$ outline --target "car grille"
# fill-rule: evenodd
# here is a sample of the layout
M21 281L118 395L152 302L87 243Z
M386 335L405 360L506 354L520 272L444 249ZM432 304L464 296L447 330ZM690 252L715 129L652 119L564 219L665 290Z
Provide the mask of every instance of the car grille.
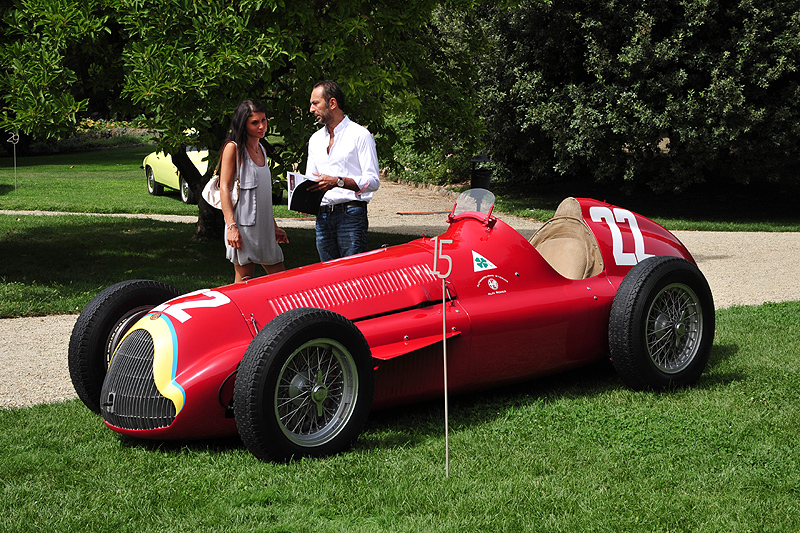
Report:
M150 333L140 328L129 334L120 344L113 358L103 385L101 395L101 413L105 421L115 427L131 430L149 430L170 426L176 415L174 403L160 394L155 385L153 373L154 344Z

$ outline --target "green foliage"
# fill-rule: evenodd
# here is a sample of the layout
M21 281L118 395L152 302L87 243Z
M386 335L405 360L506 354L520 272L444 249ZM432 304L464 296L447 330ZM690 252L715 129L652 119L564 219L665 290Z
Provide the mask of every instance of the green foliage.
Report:
M462 182L469 179L470 160L476 149L476 137L474 133L466 132L445 137L432 135L432 129L429 123L422 122L410 115L389 117L389 124L395 126L398 132L397 143L394 148L394 160L391 166L393 175L401 179L413 182L430 183L442 185Z
M431 19L412 45L424 60L419 62L418 88L419 96L417 106L411 111L390 116L389 126L397 133L397 142L394 147L394 160L386 163L402 179L440 184L458 183L469 179L470 160L479 149L479 142L484 130L476 104L477 57L484 51L486 41L473 6L461 6L446 2L435 8Z
M504 174L518 181L547 181L562 176L646 185L656 191L678 191L707 180L744 183L796 178L800 146L795 141L800 133L800 78L797 71L800 54L800 1L745 0L738 2L713 2L694 0L674 3L608 0L600 3L569 0L549 3L529 1L509 10L486 9L487 33L494 36L494 46L482 67L481 77L485 86L481 111L489 131L487 141Z
M4 33L0 39L0 62L4 67L0 73L0 101L4 101L0 122L0 126L6 131L18 133L23 132L44 139L61 136L74 130L79 112L86 109L87 100L76 100L70 88L77 80L76 73L66 65L65 56L71 48L101 37L107 30L108 17L99 9L99 2L94 0L45 2L33 0L22 0L16 8L2 9Z
M176 153L181 145L196 144L216 150L227 132L229 115L241 99L252 98L264 101L272 109L271 135L284 139L279 155L286 167L302 162L308 137L316 128L308 112L308 99L313 83L327 77L339 81L347 96L346 111L376 134L380 155L390 162L395 132L385 124L386 113L430 109L422 100L449 91L452 78L441 79L431 75L427 24L436 0L373 3L365 0L355 1L288 3L278 0L248 0L231 3L199 3L192 0L107 0L97 1L55 0L23 3L6 11L8 20L4 37L8 43L2 58L12 66L0 81L0 93L7 101L1 127L34 134L60 136L74 127L76 114L87 108L87 99L75 101L74 93L110 91L97 80L107 75L118 83L114 97L119 108L127 101L144 115L147 126L159 134L159 148ZM470 7L469 1L456 1L452 7ZM75 45L84 46L88 58L75 51ZM115 68L124 74L117 80ZM80 72L67 68L73 63Z

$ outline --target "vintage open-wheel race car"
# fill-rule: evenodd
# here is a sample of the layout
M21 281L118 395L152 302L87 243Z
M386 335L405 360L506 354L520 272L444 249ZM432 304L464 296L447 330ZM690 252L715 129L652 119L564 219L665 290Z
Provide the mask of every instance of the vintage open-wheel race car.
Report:
M548 222L528 240L492 214L494 196L484 189L474 189L461 194L448 218L449 228L435 239L427 238L235 284L181 295L169 285L147 280L125 281L103 290L83 310L74 327L69 346L69 369L77 395L117 433L151 439L199 439L238 434L257 458L274 460L336 453L349 447L373 409L442 396L444 390L443 343L447 343L448 392L462 394L574 368L609 356L623 382L634 389L662 389L696 383L707 363L716 327L710 287L686 248L667 229L636 213L595 200L567 198Z

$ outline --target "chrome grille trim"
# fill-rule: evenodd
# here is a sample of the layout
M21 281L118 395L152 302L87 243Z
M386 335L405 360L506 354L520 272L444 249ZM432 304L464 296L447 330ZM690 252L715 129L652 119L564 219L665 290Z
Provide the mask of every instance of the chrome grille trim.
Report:
M173 402L160 394L155 385L153 373L154 344L150 333L145 330L137 329L130 333L120 344L109 367L101 392L101 413L105 421L115 427L131 430L151 430L169 426L174 420L176 414Z

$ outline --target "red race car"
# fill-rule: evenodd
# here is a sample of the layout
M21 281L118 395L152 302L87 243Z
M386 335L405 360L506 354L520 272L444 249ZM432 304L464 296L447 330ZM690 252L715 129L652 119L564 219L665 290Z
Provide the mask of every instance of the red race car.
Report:
M714 305L709 286L687 249L669 231L645 217L596 200L567 198L530 241L492 214L494 195L476 188L461 195L448 218L449 227L444 234L241 283L179 296L173 288L155 281L131 280L104 289L85 307L75 325L69 345L69 371L79 398L116 432L150 439L193 439L238 434L257 458L274 460L335 453L347 448L360 432L371 409L442 396L444 390L443 345L446 341L448 391L465 393L574 368L609 356L624 383L636 389L661 389L695 383L706 366L714 336Z

